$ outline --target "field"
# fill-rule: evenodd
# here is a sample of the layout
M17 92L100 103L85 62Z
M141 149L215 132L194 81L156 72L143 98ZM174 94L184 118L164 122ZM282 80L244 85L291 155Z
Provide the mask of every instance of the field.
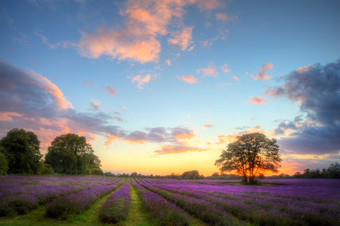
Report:
M128 225L340 225L340 180L332 179L264 179L256 186L244 185L234 180L187 180L143 178L90 177L62 176L58 177L0 176L0 225L103 225L107 224Z

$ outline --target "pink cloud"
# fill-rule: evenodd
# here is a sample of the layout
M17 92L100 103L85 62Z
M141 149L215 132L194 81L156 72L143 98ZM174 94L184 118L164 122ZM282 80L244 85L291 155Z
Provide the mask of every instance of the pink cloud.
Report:
M221 13L216 13L216 15L215 15L217 20L220 20L224 22L227 21L228 17L227 14Z
M109 86L105 87L102 88L107 91L110 95L115 95L116 93L116 91L114 90L115 89Z
M187 83L194 84L192 83L197 83L197 79L193 76L189 75L185 76L180 76L182 77L177 76L178 79L183 81Z
M133 83L137 83L138 90L139 89L143 89L143 85L149 83L151 79L151 75L149 74L147 74L147 75L143 77L140 75L138 75L132 78L131 81Z
M171 60L169 59L165 61L167 65L171 66Z
M204 125L201 127L206 129L207 128L212 128L213 126L209 124L205 125Z
M200 151L202 151L202 149L196 147L192 147L183 145L166 145L164 146L160 147L162 148L153 152L158 155L169 154L175 154L187 152Z
M218 76L218 72L214 69L216 68L212 66L211 67L198 69L196 71L197 74L201 74L202 72L203 76L204 77L216 77Z
M169 39L168 40L169 44L179 47L182 51L186 50L190 45L192 43L191 38L192 40L192 31L193 27L186 27L188 28L184 28L182 31L178 32L175 33L173 38Z
M84 85L88 86L92 86L94 84L92 82L85 80L83 81Z
M234 75L233 75L233 79L238 80L240 79L236 76Z
M221 6L222 4L220 0L194 0L194 1L199 9L203 11L204 10L212 10L217 8Z
M303 73L309 70L312 66L310 65L305 65L307 66L300 67L296 70L298 71L296 72Z
M261 68L259 74L258 72L257 76L252 76L254 80L266 80L271 78L271 76L269 75L267 75L267 71L272 69L273 68L273 64L269 63L265 63Z
M225 65L221 66L222 71L226 73L229 72L231 72L231 69L229 68L227 64L223 64Z
M0 112L0 121L10 121L14 120L14 118L23 116L24 115L14 112Z
M89 102L91 103L90 104L93 109L97 111L100 110L101 104L101 102L97 100L93 100Z
M41 75L35 73L30 71L27 71L27 73L31 75L34 78L37 85L48 93L49 93L51 97L56 104L58 108L62 110L66 110L68 108L73 108L72 104L66 99L61 91L56 85L51 82L46 78Z
M264 98L260 96L258 97L250 97L249 101L252 103L257 104L262 104L267 103L267 99Z

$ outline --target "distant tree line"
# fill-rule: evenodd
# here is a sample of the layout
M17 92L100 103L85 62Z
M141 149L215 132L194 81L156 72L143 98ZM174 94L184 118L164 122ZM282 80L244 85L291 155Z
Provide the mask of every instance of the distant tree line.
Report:
M340 178L340 166L338 162L333 162L335 163L331 163L327 169L326 168L318 169L306 169L301 173L302 172L297 172L291 177L300 178Z
M37 135L32 132L21 129L12 129L0 141L0 174L32 174L41 175L58 173L62 174L95 175L104 175L100 167L100 159L95 155L91 145L86 142L86 138L71 133L59 136L54 139L48 149L45 159L42 159L43 156L40 152L40 142L38 139Z

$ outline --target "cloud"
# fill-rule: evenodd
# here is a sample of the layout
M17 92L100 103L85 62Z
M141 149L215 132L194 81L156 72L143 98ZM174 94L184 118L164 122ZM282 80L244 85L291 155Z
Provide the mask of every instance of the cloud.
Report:
M202 149L195 147L188 146L182 145L165 145L167 146L162 146L161 149L155 150L154 153L158 155L169 154L175 154L187 152L199 151L203 151Z
M171 60L169 59L165 61L167 65L171 66Z
M226 73L229 72L231 72L231 69L229 68L227 64L223 64L225 65L221 66L222 71Z
M212 10L217 8L221 6L222 6L222 4L220 0L194 0L194 1L199 9L203 11L206 10Z
M206 129L207 128L212 128L213 126L214 125L207 124L205 125L204 125L201 127Z
M101 106L101 102L97 100L94 100L90 101L90 104L93 109L93 110L98 111L99 111Z
M193 131L187 128L183 127L177 127L172 129L172 134L175 139L178 140L188 139L192 139L195 135Z
M0 112L0 121L13 121L14 119L22 116L23 115L15 112Z
M132 78L131 81L133 83L137 83L138 90L139 89L143 89L144 84L145 84L149 83L151 79L151 75L149 74L147 74L147 75L143 77L140 75L138 75Z
M93 83L89 81L85 80L83 81L84 85L89 86L93 86Z
M106 87L103 87L103 89L107 91L110 95L116 95L116 91L114 90L115 89L109 86Z
M266 80L271 78L271 76L269 75L267 75L267 71L272 69L273 68L273 64L269 63L265 63L261 68L259 73L255 76L252 76L254 80Z
M201 68L196 70L196 73L199 74L203 74L203 77L216 77L218 76L218 72L215 69L215 67L211 66L207 68Z
M340 141L339 137L340 133L340 60L323 66L319 64L298 69L282 77L282 79L285 83L283 85L271 87L265 93L273 98L284 97L289 99L293 102L299 102L300 110L305 116L292 120L286 120L280 123L275 132L283 134L287 129L291 130L288 137L283 138L279 141L283 148L298 153L324 154L329 153L338 153L340 149Z
M267 103L267 99L264 98L260 96L256 97L250 97L249 102L256 104L260 104L258 105L262 104Z
M169 0L164 1L152 0L128 0L125 5L120 14L124 17L124 22L119 30L108 27L98 26L94 33L84 32L83 30L81 39L78 43L74 44L78 49L81 55L87 57L96 59L102 56L107 56L111 58L122 60L132 60L141 63L154 62L158 62L161 49L161 44L159 40L170 33L175 36L168 40L170 44L180 47L183 50L191 50L195 47L191 45L192 27L187 27L180 31L179 28L183 28L183 16L185 13L185 7L192 4L196 4L201 11L212 10L222 5L219 0L214 0L209 1L203 0L187 0L183 1L175 0L176 1ZM176 26L169 27L170 22ZM169 30L169 28L177 30L177 32Z
M177 76L178 79L183 81L187 83L194 84L192 83L197 83L197 80L194 76L188 75L184 76Z
M125 141L126 140L131 143L139 143L143 144L144 143L148 140L147 137L148 139L148 134L142 131L133 131L133 132L129 134L129 135L125 137Z
M233 79L238 80L240 79L236 76L234 75L233 75Z
M219 20L225 22L226 22L228 18L227 14L221 13L216 13L216 15L215 15L217 20Z
M186 50L191 44L192 43L191 38L192 40L192 31L193 27L188 27L186 28L185 28L181 31L180 32L176 32L174 33L174 37L170 39L168 39L169 44L179 47L182 51Z
M5 62L0 61L0 103L1 109L7 110L0 110L0 114L2 119L0 126L0 132L2 136L12 128L23 128L37 133L42 145L42 148L46 150L47 146L55 136L68 132L81 133L88 135L89 138L95 135L101 135L105 136L112 135L119 137L124 137L125 133L120 127L111 125L112 117L102 112L88 113L79 113L74 110L71 103L66 99L60 89L46 78L31 71L23 70Z

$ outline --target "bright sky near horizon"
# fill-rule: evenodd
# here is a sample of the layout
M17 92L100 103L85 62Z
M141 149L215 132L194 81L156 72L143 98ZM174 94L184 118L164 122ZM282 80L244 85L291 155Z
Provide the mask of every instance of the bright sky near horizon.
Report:
M214 165L222 150L240 134L258 131L278 140L283 161L280 173L291 174L298 170L327 167L332 162L340 160L340 0L284 0L280 1L258 0L152 0L102 1L86 0L63 1L51 0L25 0L19 1L1 0L0 8L0 138L13 128L23 128L36 133L41 143L41 150L44 155L49 144L56 136L66 133L76 133L86 137L101 160L103 170L115 172L137 172L147 174L160 174L181 173L187 170L198 170L201 174L210 175L218 170Z

